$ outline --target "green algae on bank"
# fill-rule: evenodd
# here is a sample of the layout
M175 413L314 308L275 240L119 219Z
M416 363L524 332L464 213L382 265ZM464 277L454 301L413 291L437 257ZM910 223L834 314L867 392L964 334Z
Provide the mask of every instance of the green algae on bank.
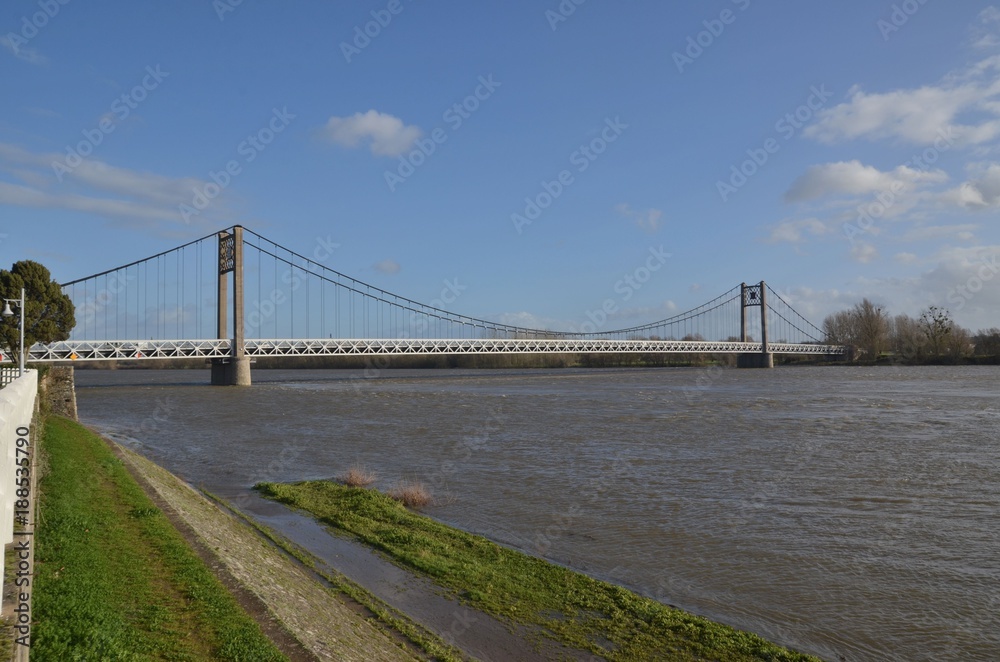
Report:
M255 487L264 496L307 512L326 525L349 534L385 554L399 565L427 576L471 606L514 624L533 626L557 642L614 660L651 660L814 661L818 658L787 650L760 637L684 612L607 582L603 582L443 524L410 511L390 497L373 490L347 487L328 481L309 481L292 484L261 483Z

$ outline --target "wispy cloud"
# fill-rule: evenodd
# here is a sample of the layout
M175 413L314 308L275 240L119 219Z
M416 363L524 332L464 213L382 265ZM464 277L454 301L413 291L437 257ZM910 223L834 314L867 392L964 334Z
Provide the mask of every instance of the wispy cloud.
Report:
M972 32L971 44L974 48L981 49L994 49L1000 46L1000 13L1000 9L994 6L990 6L980 12L977 24L973 27Z
M11 39L9 35L0 36L0 45L6 50L19 59L34 65L39 66L46 64L48 62L48 58L39 53L36 49L14 43Z
M367 141L373 154L381 156L398 156L410 149L422 133L419 127L412 125L405 125L402 120L392 115L382 113L375 110L370 110L365 113L357 113L348 117L331 117L321 131L321 135L327 140L346 147L354 148Z
M816 236L826 234L830 231L823 222L815 218L784 221L771 226L767 243L791 243L796 244L804 242L807 235Z
M119 224L144 225L155 223L157 227L184 223L179 211L180 204L190 204L194 189L204 183L194 177L176 178L118 167L96 160L84 161L66 176L66 184L58 185L52 165L65 157L56 153L35 153L15 145L0 143L0 168L20 181L0 181L0 204L81 212L100 216ZM213 224L228 211L216 199L213 209L219 214L214 218L202 217L206 223Z
M878 258L879 254L876 248L871 244L859 241L854 243L851 248L850 255L856 261L863 264L867 264L872 262Z
M374 265L374 269L379 272L384 274L391 275L398 274L401 270L401 265L393 259L385 259Z
M970 241L976 238L974 233L979 227L974 224L960 224L956 225L933 225L913 228L909 230L903 235L902 240L910 242L932 240L936 240L951 239L963 241Z
M637 210L633 209L626 203L622 203L615 206L615 211L624 217L632 221L635 226L647 233L652 234L658 232L662 227L664 223L663 212L658 209L652 208L644 210Z

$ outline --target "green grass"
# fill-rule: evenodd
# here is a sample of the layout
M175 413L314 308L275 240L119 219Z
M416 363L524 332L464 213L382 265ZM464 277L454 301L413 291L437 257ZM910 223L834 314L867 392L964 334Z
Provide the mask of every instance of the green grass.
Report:
M667 606L610 583L603 582L440 523L410 511L391 498L376 491L342 486L326 480L290 484L262 483L256 487L264 496L308 512L324 524L351 534L403 566L427 576L471 606L511 623L533 626L560 643L615 660L663 660L801 661L818 659L782 648L756 635L740 631Z
M142 490L102 439L75 423L63 418L47 418L41 450L49 465L40 485L40 523L36 533L36 568L32 658L40 660L203 660L264 661L285 659Z

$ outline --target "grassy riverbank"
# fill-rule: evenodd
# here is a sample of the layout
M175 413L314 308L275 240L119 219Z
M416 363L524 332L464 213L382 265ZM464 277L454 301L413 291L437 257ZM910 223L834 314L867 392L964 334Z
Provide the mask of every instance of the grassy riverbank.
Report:
M102 439L69 419L49 417L46 424L38 463L43 472L37 541L32 657L41 660L101 660L165 659L286 660L143 491Z
M742 632L666 606L609 583L602 582L442 524L409 511L391 498L372 490L345 487L327 480L288 484L265 483L257 486L262 495L308 512L326 525L349 533L393 559L397 564L427 576L473 607L512 623L531 626L558 642L616 660L754 660L801 661L817 659L778 647L754 634Z

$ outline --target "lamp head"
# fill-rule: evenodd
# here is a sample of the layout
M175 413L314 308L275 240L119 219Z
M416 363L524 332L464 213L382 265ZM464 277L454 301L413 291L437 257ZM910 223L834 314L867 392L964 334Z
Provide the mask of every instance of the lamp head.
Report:
M2 313L0 313L3 317L12 317L14 314L11 309L9 300L5 300L5 304Z

